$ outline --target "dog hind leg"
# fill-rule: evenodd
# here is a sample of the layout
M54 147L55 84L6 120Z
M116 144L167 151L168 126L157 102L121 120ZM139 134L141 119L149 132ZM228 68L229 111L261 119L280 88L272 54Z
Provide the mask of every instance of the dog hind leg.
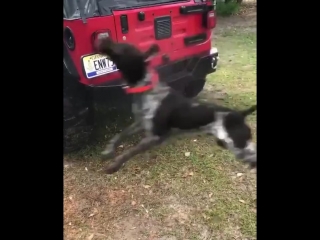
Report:
M123 139L125 137L129 135L135 134L141 131L142 131L142 129L139 122L135 122L125 129L120 133L114 136L110 141L105 149L101 154L102 154L104 159L108 159L114 157L114 153L115 149L120 143Z
M116 158L115 161L110 164L106 167L105 171L107 174L111 174L118 171L124 163L134 156L147 150L163 142L164 138L163 137L155 136L150 136L152 137L147 137L141 140L141 142L135 146L125 152Z

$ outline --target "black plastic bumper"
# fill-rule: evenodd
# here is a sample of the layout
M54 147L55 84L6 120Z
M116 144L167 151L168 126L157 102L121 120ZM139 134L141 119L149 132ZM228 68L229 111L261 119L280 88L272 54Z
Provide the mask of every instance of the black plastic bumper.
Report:
M203 80L209 74L215 72L218 60L218 52L216 48L212 48L209 54L207 52L191 57L186 58L167 64L158 66L157 69L159 73L160 80L166 82L173 87L175 86L174 82L178 81L183 83L180 84L186 85L190 81L199 80ZM120 86L124 84L123 80L117 78L116 80L108 82L98 86L91 86L94 87L115 87Z
M190 77L195 80L200 79L204 79L207 75L216 71L216 69L218 58L218 52L216 48L213 48L209 55L205 54L201 54L197 56L190 58L182 59L173 63L166 65L158 67L158 71L160 76L160 79L169 83L178 80L182 78Z
M216 69L219 57L218 56L218 52L216 48L212 48L209 55L207 53L198 55L190 58L182 59L173 63L166 65L158 67L159 76L161 80L167 82L170 86L179 91L183 91L187 85L193 84L196 81L205 81L206 76L216 71Z

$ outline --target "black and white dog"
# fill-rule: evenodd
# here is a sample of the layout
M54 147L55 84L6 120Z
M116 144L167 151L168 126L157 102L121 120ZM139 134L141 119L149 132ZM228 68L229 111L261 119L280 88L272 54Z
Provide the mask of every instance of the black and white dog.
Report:
M158 45L153 45L144 53L132 45L124 43L115 43L109 38L105 38L96 43L96 48L99 53L107 55L117 66L129 88L133 89L142 86L151 86L150 88L141 93L135 93L133 99L133 112L135 116L134 123L113 138L102 153L107 159L114 156L115 148L119 145L121 140L126 136L144 131L146 136L135 146L115 158L115 160L106 167L106 173L111 174L119 170L123 164L135 155L143 152L161 143L169 137L176 134L188 132L203 132L214 136L217 140L218 145L230 150L239 159L247 163L252 167L256 167L256 149L255 145L252 141L252 136L250 128L245 122L245 118L256 110L256 105L245 110L239 111L220 106L213 104L203 104L186 98L162 82L152 81L157 78L157 73L148 66L148 60L159 51Z

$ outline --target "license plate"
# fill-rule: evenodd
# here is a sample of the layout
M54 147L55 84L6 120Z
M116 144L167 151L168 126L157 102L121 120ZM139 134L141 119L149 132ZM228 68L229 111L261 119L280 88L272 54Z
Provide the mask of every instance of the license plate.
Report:
M109 59L105 56L98 54L94 54L92 55L86 56L82 58L83 67L87 78L92 78L107 74L113 72L118 71L118 70L115 64Z

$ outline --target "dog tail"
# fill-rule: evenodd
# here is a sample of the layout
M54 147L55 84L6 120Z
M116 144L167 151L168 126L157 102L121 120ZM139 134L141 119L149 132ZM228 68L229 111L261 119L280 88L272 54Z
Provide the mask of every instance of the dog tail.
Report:
M254 105L249 108L245 110L240 111L241 114L245 117L251 114L257 110L257 105Z
M160 49L158 45L156 44L152 44L148 50L144 53L144 57L145 61L151 60L149 59L158 53Z

